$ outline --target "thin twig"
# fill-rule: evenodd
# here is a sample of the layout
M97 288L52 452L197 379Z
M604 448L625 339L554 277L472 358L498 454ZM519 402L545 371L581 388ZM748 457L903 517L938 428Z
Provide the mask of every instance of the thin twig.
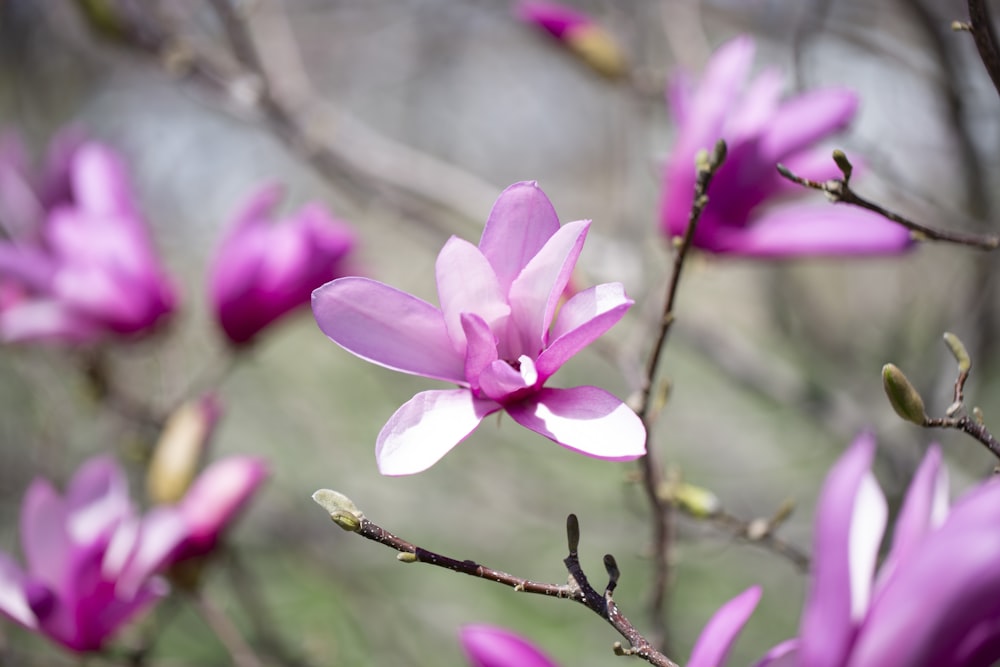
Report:
M665 605L670 574L670 545L672 529L672 504L662 501L659 492L664 480L662 466L652 445L650 436L657 416L653 396L653 389L659 365L675 316L675 305L681 276L687 255L691 247L699 219L708 202L707 191L713 177L724 161L726 153L726 143L720 139L711 153L703 151L696 160L696 179L692 204L685 233L678 244L658 332L644 370L639 399L636 409L647 431L647 453L639 461L644 487L652 512L655 573L652 589L651 607L654 626L660 633L665 626Z
M996 89L1000 94L1000 48L988 9L986 0L968 0L968 8L970 20L968 28L972 35L981 59Z
M774 532L779 524L766 519L757 519L746 521L724 510L721 510L704 519L721 529L727 531L735 537L750 544L756 545L784 558L790 562L800 571L804 573L809 572L810 562L810 555L798 547L776 536Z
M843 178L819 182L796 175L783 165L777 165L778 172L788 180L808 188L823 192L835 203L843 203L860 207L875 213L910 230L916 239L939 241L968 246L989 251L997 249L1000 245L1000 235L978 235L934 229L913 221L864 198L853 191L849 185L850 165L841 151L835 151L835 160L844 174Z
M223 645L230 656L235 667L262 667L262 663L258 660L251 647L249 646L231 620L204 595L200 593L191 596L194 604L199 613Z
M614 652L619 655L634 655L657 667L679 667L646 640L619 609L612 596L620 574L614 556L606 555L603 560L610 580L603 594L594 589L580 565L578 551L580 532L577 516L570 514L567 518L566 531L569 555L563 560L571 579L568 584L554 584L534 581L485 566L471 560L461 560L428 550L393 534L366 518L348 498L337 492L325 489L316 492L312 498L330 514L331 519L342 528L399 552L397 559L405 563L424 563L504 585L516 591L572 600L585 606L605 620L630 644L627 648L616 642Z

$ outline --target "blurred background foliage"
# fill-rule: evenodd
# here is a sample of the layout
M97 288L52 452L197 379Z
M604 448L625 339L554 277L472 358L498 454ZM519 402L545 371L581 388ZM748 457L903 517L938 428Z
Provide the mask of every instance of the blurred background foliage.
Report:
M948 29L966 11L958 0L625 0L575 0L619 37L633 65L628 78L600 77L539 31L517 22L502 0L264 0L238 3L275 89L303 126L341 161L316 167L315 153L259 106L260 83L226 59L225 29L206 2L0 0L0 126L22 132L40 152L56 129L71 123L124 152L166 262L183 287L184 310L156 339L103 349L117 388L163 412L229 354L206 309L206 266L220 231L246 193L264 179L287 184L290 206L316 199L357 227L366 274L434 301L433 258L451 233L476 240L496 193L515 180L536 179L564 220L594 219L581 263L583 283L621 280L638 304L606 340L571 362L555 379L559 386L596 383L624 397L632 393L660 311L671 259L657 222L658 169L674 133L661 96L666 76L678 65L698 71L715 45L741 32L758 37L758 69L770 63L786 68L789 90L831 84L851 86L863 97L858 123L836 143L866 167L857 189L893 209L940 228L986 230L996 218L998 101L968 36ZM343 490L377 523L422 546L542 581L564 581L565 515L573 511L582 519L582 564L601 581L600 556L614 552L623 572L617 600L642 630L648 628L649 520L634 465L586 460L504 420L492 419L434 468L415 477L380 477L372 453L375 435L395 408L430 383L369 365L328 342L305 311L271 331L237 362L218 389L226 407L212 454L257 453L271 461L272 478L235 533L207 585L268 665L462 665L456 630L465 621L503 624L534 640L564 665L610 664L614 630L578 605L534 597L430 567L398 564L392 552L336 529L308 497L320 486ZM955 368L939 338L946 329L965 339L975 364L967 395L991 420L997 400L997 263L993 255L954 246L928 245L898 259L755 262L696 256L684 276L677 326L662 367L673 388L651 445L689 481L713 489L730 512L746 519L769 515L788 497L798 508L780 535L808 550L812 507L825 470L860 427L879 435L879 475L894 504L930 440L943 441L956 489L990 472L992 461L978 444L957 434L924 432L896 418L882 394L878 369L889 360L903 368L938 416L949 403ZM154 435L94 396L75 353L62 349L23 346L0 349L0 539L14 552L20 495L36 474L64 481L81 460L108 449L134 463ZM791 564L708 523L679 519L669 629L672 656L683 663L701 626L719 605L752 583L764 584L764 599L737 648L733 664L746 664L795 631L805 577ZM120 641L135 646L152 625L164 629L150 662L159 665L224 665L230 658L197 615L182 602L164 605ZM7 622L0 627L0 664L78 664ZM198 75L201 56L222 64L225 80ZM103 34L84 20L83 6L105 18Z

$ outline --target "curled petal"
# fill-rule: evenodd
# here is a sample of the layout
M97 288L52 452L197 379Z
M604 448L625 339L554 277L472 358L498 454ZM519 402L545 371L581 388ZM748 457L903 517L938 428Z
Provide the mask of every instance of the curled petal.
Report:
M762 659L755 664L754 667L796 667L800 664L798 660L799 639L793 639L785 641L769 650Z
M479 377L479 384L484 394L490 398L501 403L511 399L516 394L536 386L539 376L532 360L525 355L519 358L518 369L503 360L494 361L485 368Z
M451 343L441 311L430 304L409 294L367 278L348 277L335 280L315 290L312 298L313 310L320 329L333 341L359 357L394 370L459 383L465 383L463 355L458 354Z
M462 627L460 636L463 649L472 667L557 667L556 663L523 638L505 629L486 625L467 625Z
M595 387L585 386L568 389L544 388L523 401L504 406L515 421L565 447L596 458L619 461L636 459L645 453L645 429L637 415L620 400L603 390Z
M479 245L480 249L494 269L502 290L505 294L514 280L528 263L560 228L558 217L551 202L535 181L526 181L513 184L504 190L497 199L488 217Z
M799 256L890 254L904 252L912 243L908 230L869 211L843 206L819 206L812 204L786 206L769 211L756 219L747 228L719 230L719 252L748 256L777 258Z
M693 649L687 667L718 667L725 664L730 649L756 607L761 595L761 587L755 586L748 589L725 604L716 612L703 629Z
M37 619L31 607L27 590L29 584L28 579L17 563L4 553L0 552L0 612L29 629L37 626Z
M379 433L376 444L376 459L380 472L385 475L406 475L420 472L432 466L471 432L485 416L500 409L500 405L492 401L476 399L468 389L426 391L418 394L398 409Z
M625 295L624 288L620 283L611 283L596 286L578 293L565 303L561 309L551 334L554 339L538 358L537 363L539 374L543 381L552 375L569 359L603 334L621 319L634 302Z
M510 336L519 340L508 341L508 349L501 351L501 356L509 359L525 354L535 358L548 343L548 331L557 306L581 251L590 225L590 221L577 221L565 224L529 262L510 287L509 298L511 309L511 319Z
M801 643L800 653L803 663L815 667L840 667L846 658L857 626L867 609L876 559L887 516L886 502L870 471L875 447L874 439L867 433L858 437L829 473L821 491L817 512L813 551L814 556L812 579L801 621L800 631Z
M492 327L509 314L510 310L492 267L480 250L473 244L453 236L440 251L436 264L436 277L441 308L446 326L454 348L464 357L466 341L461 319L463 313L475 313Z

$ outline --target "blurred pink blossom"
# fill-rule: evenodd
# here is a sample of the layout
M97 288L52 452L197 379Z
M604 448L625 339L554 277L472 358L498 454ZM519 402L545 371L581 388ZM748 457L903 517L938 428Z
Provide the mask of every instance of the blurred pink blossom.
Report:
M821 491L816 517L811 579L797 638L779 645L768 654L759 666L840 667L973 667L995 664L1000 658L1000 482L994 478L966 494L948 509L948 482L938 446L931 446L913 479L895 523L891 547L876 575L876 566L888 515L887 502L870 470L876 445L871 435L861 435L830 471Z
M282 197L282 188L268 184L254 192L237 215L221 243L212 266L209 292L219 324L232 344L241 345L249 343L266 327L294 309L308 304L313 290L329 280L349 273L345 260L355 244L355 233L344 223L332 218L322 206L311 203L284 220L274 221L274 210Z
M359 277L340 278L316 290L312 304L318 325L334 342L364 359L392 369L457 384L459 389L423 391L404 404L381 430L376 443L376 459L383 475L413 474L429 468L469 434L489 414L503 409L518 423L566 447L594 457L612 460L633 460L645 452L645 431L638 417L620 400L598 387L548 388L543 385L564 363L615 324L632 304L620 283L599 285L576 294L555 312L584 242L590 221L575 221L561 226L552 204L534 181L513 184L502 193L491 211L478 247L453 236L437 257L436 274L440 308L382 283Z
M124 473L110 457L98 457L84 464L71 479L64 498L46 480L36 479L28 489L21 507L21 540L26 562L26 569L0 551L0 613L74 651L95 651L126 622L168 591L166 583L153 575L164 566L189 531L180 513L167 508L157 508L141 519L130 502Z
M514 12L516 17L522 21L536 25L550 34L598 72L610 77L623 76L627 71L627 60L615 37L591 17L579 10L564 4L540 0L522 0L515 5Z
M910 246L909 231L873 213L846 205L835 206L812 197L810 202L773 205L777 199L802 192L802 188L783 179L774 168L780 161L798 175L821 181L842 177L829 152L814 145L846 126L854 116L859 102L855 93L842 87L815 90L782 100L783 76L779 71L769 68L750 81L755 46L752 39L745 35L722 45L711 58L697 85L683 74L674 78L668 91L668 102L676 124L677 140L665 167L660 216L664 233L670 236L684 235L692 203L695 181L695 157L700 149L711 149L720 137L728 143L728 157L712 181L708 200L694 236L694 245L710 252L757 257L788 257L808 255L855 255L897 253Z
M22 145L10 134L0 145L0 263L0 339L6 341L51 340L78 343L92 342L111 334L130 336L150 331L175 308L175 295L152 246L147 227L134 201L123 160L107 146L82 140L75 132L59 134L53 144L45 170L38 176L32 172Z

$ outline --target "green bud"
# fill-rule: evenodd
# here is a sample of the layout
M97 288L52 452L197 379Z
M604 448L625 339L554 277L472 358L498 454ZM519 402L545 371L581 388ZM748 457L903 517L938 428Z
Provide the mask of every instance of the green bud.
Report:
M853 171L853 166L845 154L842 150L837 149L833 151L832 157L838 168L842 173L845 181L849 181Z
M902 418L915 424L923 426L928 419L921 396L899 368L892 364L886 364L882 370L882 375L884 390L895 412Z
M728 151L727 145L724 139L719 139L714 146L711 157L712 166L717 169L726 159Z
M971 367L971 360L965 347L961 340L953 333L947 332L943 334L944 341L958 364L958 368L961 373L968 373Z
M399 552L396 557L398 561L405 563L414 563L418 561L418 557L415 553L407 552Z
M349 498L338 492L327 489L320 489L312 495L313 500L327 511L334 522L344 530L355 532L360 530L364 515Z
M720 510L721 504L717 496L708 489L683 482L672 484L671 493L672 500L685 511L698 518L710 517Z

